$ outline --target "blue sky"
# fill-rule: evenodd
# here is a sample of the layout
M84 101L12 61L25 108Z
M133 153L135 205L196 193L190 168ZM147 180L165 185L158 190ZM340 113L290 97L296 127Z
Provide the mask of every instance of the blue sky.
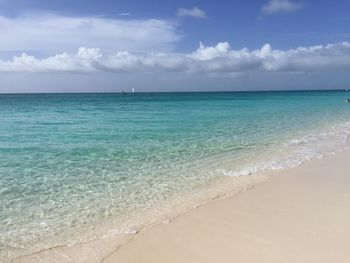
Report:
M274 89L327 89L350 88L350 48L350 2L345 0L327 1L302 0L220 1L154 1L70 0L50 1L0 0L0 33L3 37L0 43L0 92L51 92L118 91L134 88L139 91L237 90Z

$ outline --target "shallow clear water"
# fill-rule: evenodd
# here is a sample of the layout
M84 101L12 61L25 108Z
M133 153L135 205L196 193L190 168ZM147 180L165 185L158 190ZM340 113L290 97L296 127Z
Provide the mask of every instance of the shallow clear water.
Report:
M195 192L223 177L253 174L262 170L271 170L297 165L305 160L318 157L347 147L347 138L350 131L350 105L343 102L350 95L344 91L330 92L269 92L205 93L109 94L70 94L0 95L0 258L7 258L70 241L79 233L87 232L111 221L127 222L132 225L133 215L156 208L161 211L161 205L177 195Z

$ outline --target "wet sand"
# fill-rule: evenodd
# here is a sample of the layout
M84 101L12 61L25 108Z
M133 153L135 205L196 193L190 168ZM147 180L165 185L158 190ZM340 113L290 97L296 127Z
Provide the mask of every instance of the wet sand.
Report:
M311 263L350 262L350 152L344 152L323 159L313 160L299 167L276 172L271 179L256 186L251 190L235 196L211 202L184 214L167 224L163 224L141 232L135 236L133 240L122 246L102 261L106 263L136 263L207 262L248 262L271 263L306 262Z

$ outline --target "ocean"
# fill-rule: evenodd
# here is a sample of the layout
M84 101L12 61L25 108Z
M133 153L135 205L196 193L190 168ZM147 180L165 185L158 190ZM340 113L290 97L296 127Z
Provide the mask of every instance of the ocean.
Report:
M201 203L208 196L222 191L218 182L224 181L233 184L240 178L252 178L257 174L297 166L308 160L343 151L349 147L350 121L350 105L344 102L350 94L344 91L283 91L277 92L156 93L115 94L0 94L0 262L19 256L60 245L83 242L110 234L132 234L138 231L140 226L153 222L169 211L180 211L188 204Z

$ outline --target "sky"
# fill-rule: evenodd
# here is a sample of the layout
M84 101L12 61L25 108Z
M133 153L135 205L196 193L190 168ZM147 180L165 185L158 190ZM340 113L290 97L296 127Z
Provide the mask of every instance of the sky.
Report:
M188 1L180 0L176 1L90 0L0 0L0 93L35 92L115 92L135 90L140 92L155 91L210 91L320 89L350 89L350 0L323 1L309 0Z

